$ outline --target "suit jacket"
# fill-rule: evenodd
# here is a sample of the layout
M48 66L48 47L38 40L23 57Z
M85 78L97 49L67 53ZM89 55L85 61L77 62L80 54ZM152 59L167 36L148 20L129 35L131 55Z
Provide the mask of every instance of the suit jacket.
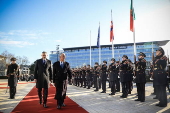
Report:
M72 76L70 66L68 62L64 62L63 66L64 64L63 69L60 65L60 61L58 61L54 63L53 66L53 80L54 84L56 82L61 82L67 79L67 75L71 80Z
M43 63L43 59L38 59L36 62L35 68L34 71L34 79L37 79L36 87L39 88L48 88L49 86L50 79L51 81L53 79L52 72L52 65L51 61L47 59L45 64Z

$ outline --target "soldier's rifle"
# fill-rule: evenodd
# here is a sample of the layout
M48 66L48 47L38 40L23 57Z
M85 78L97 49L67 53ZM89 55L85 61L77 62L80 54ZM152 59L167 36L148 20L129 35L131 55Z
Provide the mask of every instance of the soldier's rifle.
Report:
M137 67L136 62L136 55L134 53L134 77L136 77L136 71Z
M167 67L168 73L168 77L170 77L170 64L168 50L167 53Z

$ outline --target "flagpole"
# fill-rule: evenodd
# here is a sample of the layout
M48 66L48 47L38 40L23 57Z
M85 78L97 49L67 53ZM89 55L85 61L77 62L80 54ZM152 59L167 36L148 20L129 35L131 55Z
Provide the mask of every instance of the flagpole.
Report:
M114 48L113 37L112 38L112 58L114 58ZM112 9L111 12L111 20L113 23L112 18ZM114 30L110 31L113 32L113 31Z
M100 34L99 35L99 64L101 64L101 53L100 40ZM100 28L100 21L99 23L99 30ZM100 31L98 32L100 33Z
M136 53L136 48L135 35L135 29L134 16L133 19L133 27L132 32L133 30L133 35L134 49L134 63L136 61L136 57L137 51ZM133 17L134 15L134 9L133 4L133 0L131 0L131 6L132 10L131 8L132 12Z
M90 31L90 68L91 66L91 29Z

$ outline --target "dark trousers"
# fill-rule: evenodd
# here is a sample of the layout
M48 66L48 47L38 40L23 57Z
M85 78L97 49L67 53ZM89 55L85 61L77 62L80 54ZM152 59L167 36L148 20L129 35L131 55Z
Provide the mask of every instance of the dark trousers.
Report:
M129 86L128 84L129 88L129 92L127 93L131 94L131 92L133 89L133 85L132 81L130 81L128 82Z
M111 93L115 94L116 90L115 88L116 82L117 81L110 81Z
M102 85L101 80L101 78L98 79L99 86L99 90L101 87L101 83Z
M120 79L119 77L116 81L116 90L119 91L120 91Z
M87 85L87 80L85 79L83 80L84 86L85 89Z
M87 81L88 88L92 87L91 86L91 80L90 79L88 80Z
M138 100L143 101L145 101L145 83L136 83L137 87L138 99Z
M43 98L43 103L46 104L47 102L48 92L48 88L43 88L43 97L42 94L42 88L38 88L38 92L39 100L42 101L42 96Z
M106 80L102 80L102 89L105 93L106 91Z
M167 96L166 89L166 85L155 85L156 90L156 94L158 98L159 102L160 100L159 105L164 106L168 105L167 104Z
M127 96L129 92L129 88L130 90L129 85L129 83L127 82L122 82L122 94L123 92L122 96L124 97L128 97Z
M65 102L64 101L66 94L62 95L63 87L63 81L59 81L55 84L57 84L56 87L56 93L57 105L63 106L61 105Z
M14 98L16 93L16 86L12 86L11 88L10 86L10 98Z
M98 85L98 81L95 81L94 84L97 91L99 89Z

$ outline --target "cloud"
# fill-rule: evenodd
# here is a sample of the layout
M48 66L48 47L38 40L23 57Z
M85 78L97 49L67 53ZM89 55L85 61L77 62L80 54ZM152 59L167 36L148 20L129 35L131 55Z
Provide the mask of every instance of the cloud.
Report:
M57 42L61 42L61 40L54 40Z
M7 45L11 45L19 47L22 47L30 45L34 45L36 44L24 41L1 41L0 39L0 44Z

